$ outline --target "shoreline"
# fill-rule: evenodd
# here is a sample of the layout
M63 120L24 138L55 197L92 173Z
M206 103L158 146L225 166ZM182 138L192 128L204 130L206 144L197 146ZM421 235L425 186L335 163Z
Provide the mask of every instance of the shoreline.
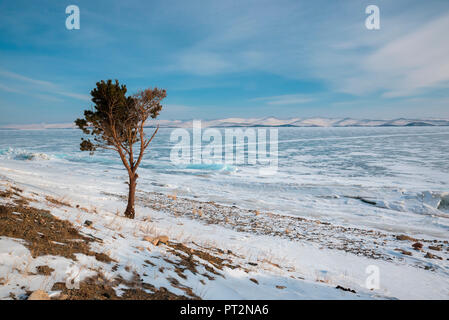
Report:
M183 216L194 220L198 220L205 224L219 225L229 229L256 235L265 235L299 242L303 241L316 244L323 248L339 250L373 259L380 259L388 261L396 260L403 261L408 256L412 256L416 259L410 264L420 268L426 268L426 258L422 259L426 254L425 249L429 247L445 248L446 252L438 251L444 254L444 259L449 261L449 241L439 239L411 237L402 233L394 233L365 228L338 225L323 221L291 215L275 214L268 211L244 209L234 205L232 206L220 204L212 201L202 201L154 192L144 192L137 193L137 202L142 206L167 213L174 212L175 217ZM419 251L413 250L412 244L417 242L423 243L424 247ZM392 250L402 253L401 255L393 254ZM338 238L337 243L334 238Z

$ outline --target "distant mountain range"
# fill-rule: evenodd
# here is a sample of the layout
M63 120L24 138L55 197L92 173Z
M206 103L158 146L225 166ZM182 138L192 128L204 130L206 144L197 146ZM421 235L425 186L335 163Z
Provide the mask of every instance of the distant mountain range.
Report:
M268 117L264 118L252 118L248 119L242 118L230 118L215 120L201 120L202 127L368 127L391 126L449 126L449 119L405 119L403 118L391 120L375 120L365 119L361 120L349 118L302 118L280 119L273 117ZM180 127L187 128L192 127L192 120L186 121L181 121L159 120L158 122L161 127Z
M202 120L200 125L204 128L209 127L383 127L387 126L392 127L417 126L449 126L449 119L406 119L402 118L390 120L377 120L365 119L361 120L349 118L302 118L280 119L273 117L266 117L264 118L230 118L214 120ZM0 127L0 129L66 129L75 128L74 123L43 124L15 125L5 125ZM193 120L157 120L156 122L163 128L191 128ZM154 122L150 125L154 127Z

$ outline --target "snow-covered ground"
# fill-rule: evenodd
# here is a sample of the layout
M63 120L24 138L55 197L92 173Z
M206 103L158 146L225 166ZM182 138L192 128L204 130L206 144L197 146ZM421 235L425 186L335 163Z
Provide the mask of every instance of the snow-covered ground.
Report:
M163 287L178 295L186 295L186 287L199 298L262 299L335 299L380 298L449 299L448 202L449 163L445 155L449 141L449 128L345 128L337 129L287 129L280 130L279 171L274 177L258 177L256 167L176 167L169 163L169 131L160 130L139 173L137 218L131 222L121 216L126 204L121 196L126 194L126 173L115 156L105 152L91 157L76 150L80 135L70 130L14 131L0 133L0 191L15 186L23 190L23 196L33 199L30 206L49 210L55 216L71 222L83 233L102 239L102 243L91 242L92 250L105 253L117 263L103 263L83 254L75 261L62 257L48 256L31 257L23 241L4 237L0 238L0 297L7 298L12 291L18 295L41 288L52 292L53 283L63 281L70 264L85 271L79 277L86 278L99 271L106 277L130 279L136 275L145 282L157 288ZM174 245L180 243L193 250L202 250L227 261L228 266L215 266L195 255L198 272L185 271L181 277L175 263L180 261L182 253L174 253ZM155 246L143 237L169 236L170 244ZM44 263L56 270L49 276L37 274L33 269ZM56 206L46 200L46 196L64 200L72 206ZM417 242L424 246L417 251L411 246ZM401 235L409 236L415 240L399 240ZM92 227L84 226L84 220L92 220ZM377 278L379 288L370 289ZM357 291L344 291L336 286Z
M65 281L72 273L66 273L69 267L82 271L78 276L81 281L93 273L100 272L112 279L119 276L129 280L134 276L127 267L135 271L144 282L156 287L164 287L176 294L185 295L184 291L173 285L170 279L175 279L184 287L191 288L194 294L204 299L360 299L382 298L417 299L447 299L449 290L447 261L429 260L430 271L401 259L387 260L370 258L366 256L324 247L318 243L305 240L296 241L276 236L264 235L241 232L215 224L210 224L171 212L155 210L140 204L137 209L138 215L136 220L129 220L117 214L123 210L125 203L115 196L93 191L98 186L85 184L72 185L69 193L64 184L57 188L60 180L48 176L31 179L36 173L4 168L0 170L2 177L2 190L6 190L11 184L23 189L25 197L35 199L31 206L50 210L56 217L70 221L84 233L102 239L102 244L92 244L92 250L108 254L120 266L114 272L111 264L102 263L81 254L75 262L63 257L51 256L32 258L22 241L5 237L0 237L0 278L7 278L0 290L0 298L8 298L10 291L19 296L26 290L33 291L39 289L49 291L51 295L57 296L58 292L50 292L54 282ZM212 280L200 268L196 274L187 271L184 278L179 276L174 265L163 259L178 261L170 252L170 248L163 245L155 246L143 239L147 236L153 237L166 234L173 243L182 243L193 249L206 248L221 257L230 261L236 268L214 269L217 273ZM369 266L379 269L379 289L369 290L366 286L373 271ZM47 265L55 270L50 276L37 275L32 272L38 265ZM68 203L73 207L53 205L44 199L49 195ZM336 289L337 286L353 289L356 293ZM91 229L83 224L86 219L93 222ZM71 179L66 176L65 183Z
M131 280L137 274L141 281L157 288L164 287L174 294L188 296L182 288L190 288L195 296L205 299L357 299L383 296L383 291L371 292L348 280L347 275L324 269L325 261L317 261L315 270L307 267L306 260L312 258L315 250L308 246L297 246L285 241L278 241L265 237L255 237L221 228L206 226L188 219L176 218L142 207L138 208L139 218L133 221L117 215L115 210L122 207L124 203L97 195L88 197L99 207L82 207L83 203L67 196L60 198L65 205L57 205L47 201L49 192L43 193L39 186L28 186L28 190L20 194L30 201L30 206L48 210L58 218L71 221L83 234L101 239L101 243L91 244L93 251L106 254L116 262L112 263L99 262L94 257L81 254L76 254L76 261L61 256L47 255L33 258L23 240L0 236L0 299L6 299L12 296L19 298L29 291L42 290L49 292L50 296L57 298L60 292L51 289L56 282L66 282L69 278L80 282L99 273L109 280L120 278ZM195 273L188 270L181 275L177 271L179 257L171 252L171 247L161 244L157 246L144 238L155 237L168 234L171 244L183 243L193 250L201 250L212 253L229 262L229 266L221 268L194 255L192 259L200 261ZM12 186L25 188L21 183L14 183L2 175L1 191L5 191ZM49 275L36 274L37 266L47 266L54 270ZM361 292L353 293L338 289L336 285L352 285ZM12 204L12 198L1 198L1 204ZM115 288L118 295L127 286L119 286ZM83 224L85 220L93 221L90 227ZM335 255L343 263L346 257ZM279 246L284 252L279 256ZM50 195L58 196L57 192Z

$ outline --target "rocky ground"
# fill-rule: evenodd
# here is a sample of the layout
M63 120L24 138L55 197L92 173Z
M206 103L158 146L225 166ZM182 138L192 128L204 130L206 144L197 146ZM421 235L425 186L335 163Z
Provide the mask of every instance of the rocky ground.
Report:
M255 210L247 210L234 206L226 206L211 202L202 202L194 199L180 198L175 195L166 195L158 193L141 192L138 199L143 206L147 206L155 210L200 221L206 224L215 224L241 232L266 235L302 242L310 242L326 248L340 250L373 259L394 260L404 261L419 268L432 269L439 268L434 263L429 264L430 259L445 261L449 260L449 242L445 240L414 238L407 235L386 233L374 230L364 229L334 225L327 222L277 214Z

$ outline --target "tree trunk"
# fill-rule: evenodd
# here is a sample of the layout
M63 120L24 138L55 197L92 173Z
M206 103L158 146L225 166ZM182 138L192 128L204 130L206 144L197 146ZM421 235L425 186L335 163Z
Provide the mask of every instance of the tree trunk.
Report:
M134 175L129 177L129 189L128 204L124 214L127 218L134 219L135 215L134 202L135 204L135 195L137 180L138 175L134 173Z

